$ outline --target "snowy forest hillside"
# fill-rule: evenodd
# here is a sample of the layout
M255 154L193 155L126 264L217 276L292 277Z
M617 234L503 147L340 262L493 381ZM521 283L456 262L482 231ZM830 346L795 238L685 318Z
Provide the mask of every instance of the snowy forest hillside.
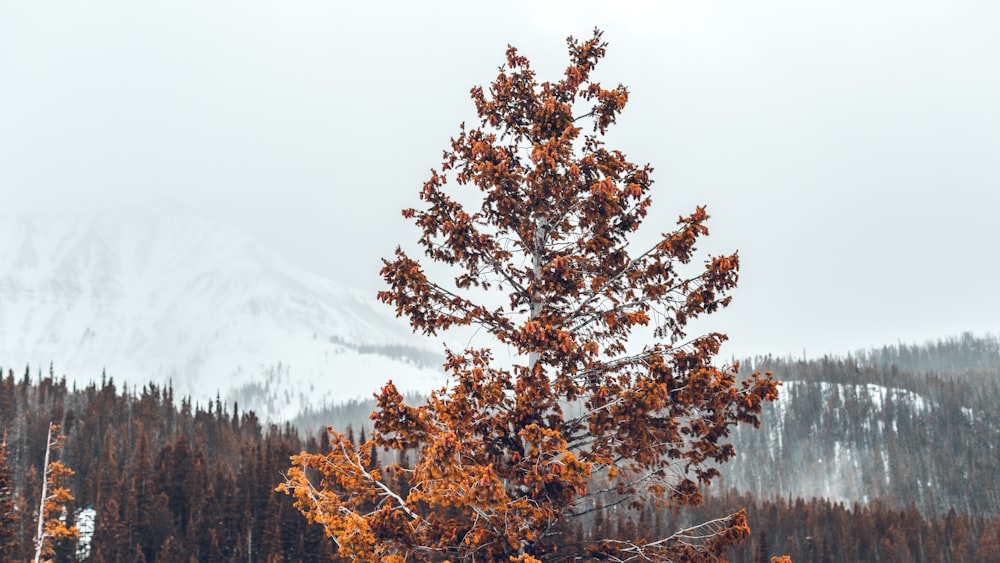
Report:
M739 456L725 471L726 485L764 497L806 498L815 496L848 503L879 498L895 506L915 505L924 514L943 514L953 507L965 513L1000 517L1000 416L995 408L1000 397L1000 340L994 337L978 338L967 335L923 346L893 346L839 358L827 358L807 362L766 358L755 360L756 368L775 371L785 383L778 401L766 406L761 429L737 428L734 437ZM761 471L760 467L780 468L769 475Z

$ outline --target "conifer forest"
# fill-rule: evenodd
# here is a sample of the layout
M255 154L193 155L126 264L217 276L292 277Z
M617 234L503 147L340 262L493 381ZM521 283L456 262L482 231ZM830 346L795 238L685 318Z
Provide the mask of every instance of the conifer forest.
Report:
M811 360L760 358L795 388L787 407L800 422L783 426L780 446L768 435L780 419L782 404L765 406L762 426L736 436L737 458L722 481L707 488L704 505L678 510L615 510L584 520L564 539L569 544L593 536L658 534L745 508L751 531L748 538L722 555L727 561L752 563L783 554L804 562L991 562L1000 558L999 420L993 407L1000 391L998 339L966 337L926 345L887 347L848 357ZM323 452L328 446L323 422L339 421L353 440L364 441L372 426L366 415L375 402L348 403L280 425L264 424L252 413L218 402L200 405L157 386L121 387L109 379L76 389L42 369L6 371L0 383L0 417L6 437L0 468L0 536L4 561L29 561L34 551L35 520L49 420L60 424L66 439L59 459L75 472L66 482L75 499L65 505L67 524L81 526L80 517L93 509L91 531L54 544L54 561L122 562L338 561L336 548L319 525L309 525L285 494L275 491L289 467L288 457L301 451ZM806 463L819 452L833 449L835 441L859 443L861 449L886 451L888 470L857 469L853 477L861 482L854 498L824 499L818 477L840 478L835 471ZM926 411L914 411L903 397L874 413L870 394L861 393L846 408L820 392L822 384L866 387L870 385L913 390L930 405ZM882 436L864 427L881 423L896 431ZM382 456L371 463L411 462Z

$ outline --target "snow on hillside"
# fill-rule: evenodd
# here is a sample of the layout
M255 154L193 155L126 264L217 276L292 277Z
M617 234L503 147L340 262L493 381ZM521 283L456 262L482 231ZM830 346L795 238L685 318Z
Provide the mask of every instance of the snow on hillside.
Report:
M789 436L798 437L803 431L819 435L827 428L841 428L849 425L844 419L852 412L883 412L888 399L916 417L928 412L930 405L924 397L912 391L869 383L863 385L826 382L808 382L791 380L783 382L778 399L772 404L765 407L761 432L766 433L764 451L770 455L772 461L777 462L781 453L792 446L785 443ZM812 447L795 446L802 450L796 457L796 463L800 468L809 467L804 473L813 476L804 486L797 481L795 486L803 490L789 490L788 495L805 496L811 491L817 496L838 501L863 498L864 481L871 479L870 474L877 472L887 486L894 467L890 462L887 449L872 446L883 441L887 430L885 421L873 416L866 416L852 423L859 425L861 440L857 439L858 434L843 433L811 440ZM811 409L812 415L805 428L799 427L793 432L788 426L802 425L805 420L801 411ZM812 409L809 404L818 395L823 403L819 409ZM893 418L889 425L893 433L899 433L897 420ZM742 427L738 432L750 431ZM824 420L832 416L835 420ZM857 405L853 410L849 405Z
M782 384L778 400L763 407L760 429L744 426L735 429L732 436L738 456L723 469L725 486L763 496L810 498L816 496L847 503L882 498L904 505L913 502L922 510L939 512L976 494L972 490L979 486L982 508L996 511L996 490L981 488L982 473L993 473L997 459L991 451L1000 435L1000 428L981 412L913 390L870 383L789 380ZM971 449L966 442L971 438L982 443Z
M198 400L220 394L261 404L264 416L292 416L302 404L332 403L371 394L391 377L401 389L425 392L444 383L433 361L440 349L433 341L413 335L389 307L377 302L373 292L362 293L292 265L235 231L224 229L183 207L123 210L98 216L41 215L0 218L0 365L20 371L27 364L46 371L53 361L56 371L82 383L99 378L103 369L117 381L172 383L177 394L190 394Z

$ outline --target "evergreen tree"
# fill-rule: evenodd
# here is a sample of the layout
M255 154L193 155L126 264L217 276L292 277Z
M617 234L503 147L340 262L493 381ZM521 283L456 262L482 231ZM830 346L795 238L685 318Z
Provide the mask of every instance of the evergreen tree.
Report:
M188 555L183 543L174 536L170 535L164 541L157 552L155 562L185 563L188 559Z
M95 562L99 560L108 563L124 563L132 560L128 536L127 523L122 520L120 507L117 500L111 495L106 495L103 501L98 507L94 533L91 546L91 551Z
M4 430L2 442L0 442L0 553L13 553L17 542L17 525L20 518L16 510L12 477L12 472L8 462L7 432Z
M993 522L983 527L984 528L978 540L973 561L976 563L983 563L1000 561L1000 522Z

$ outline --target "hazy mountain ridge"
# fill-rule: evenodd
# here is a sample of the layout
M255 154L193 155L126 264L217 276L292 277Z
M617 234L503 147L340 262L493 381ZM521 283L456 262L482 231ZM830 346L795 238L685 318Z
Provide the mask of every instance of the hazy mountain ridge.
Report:
M290 264L239 233L221 227L182 207L165 208L120 210L100 216L42 215L0 219L0 359L6 367L55 365L56 371L84 381L96 379L105 368L110 377L141 385L149 381L171 382L178 393L207 398L217 393L261 402L245 406L258 409L262 416L289 417L305 405L367 396L390 377L402 388L423 391L439 386L444 378L428 367L434 344L415 335L371 294L358 292ZM267 387L270 379L271 396L240 392L239 387Z

